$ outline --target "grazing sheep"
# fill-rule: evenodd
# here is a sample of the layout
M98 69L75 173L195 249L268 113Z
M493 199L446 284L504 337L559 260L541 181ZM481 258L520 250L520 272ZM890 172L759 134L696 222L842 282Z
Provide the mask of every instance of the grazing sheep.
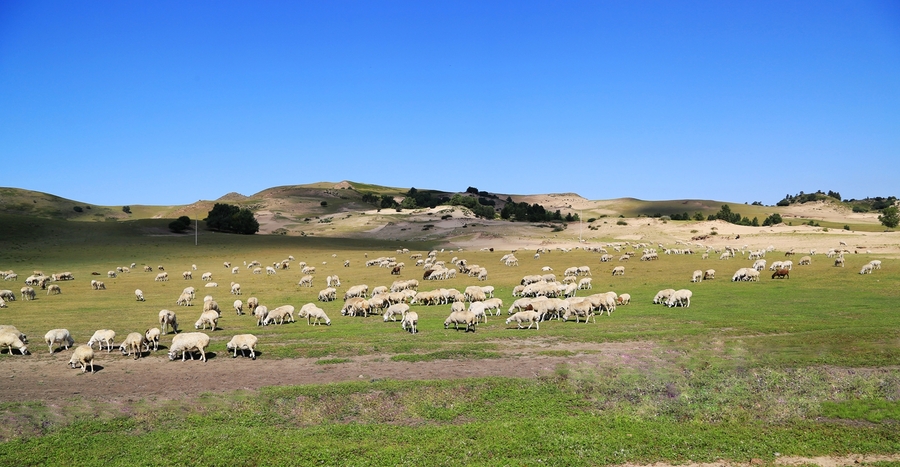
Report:
M584 277L578 281L577 288L579 290L588 290L592 289L592 278L590 277Z
M482 318L483 318L485 323L487 323L487 313L485 309L484 302L471 302L468 311L474 314L476 318L476 322Z
M331 326L331 321L322 309L318 307L313 304L307 304L311 306L306 309L307 324L309 325L314 324L319 325L321 319L326 325Z
M197 270L197 268L196 264L192 264L192 270Z
M584 298L578 298L571 301L570 300L568 309L563 313L562 318L563 321L568 321L568 319L574 316L576 319L576 323L580 322L580 317L585 317L585 325L593 319L593 322L596 323L596 316L594 313L594 306L591 300Z
M144 335L145 339L146 350L149 351L152 344L154 352L158 350L159 339L161 334L160 328L152 328L145 331Z
M226 262L223 263L223 264L226 269L231 268L231 263L226 261Z
M789 279L790 274L790 270L786 269L777 269L772 275L772 279L782 279L786 278Z
M257 337L251 334L241 334L233 337L226 345L226 349L233 352L233 358L236 358L238 350L241 350L242 357L244 353L244 350L250 350L250 359L255 360L256 358L256 354L255 352L258 341Z
M157 274L155 281L168 281L168 274L164 272L162 273Z
M193 296L190 294L186 293L182 293L176 301L175 304L179 306L192 306L192 302Z
M23 300L35 300L36 294L35 290L31 287L27 286L20 288L20 292Z
M210 272L206 272L201 276L201 280L208 282L212 280L212 273Z
M143 268L145 272L152 272L153 270L151 266L147 265L146 264Z
M880 269L881 269L882 261L880 260L873 260L868 264L871 264L875 270Z
M671 296L675 293L675 289L663 289L658 292L654 298L653 301L654 304L663 304L668 301Z
M792 270L793 262L793 261L788 260L790 261L783 261L782 264L781 268L784 269Z
M670 307L680 306L685 308L690 306L690 300L692 296L692 292L687 289L682 289L675 291L666 303L667 306Z
M117 276L117 275L116 271L111 270L107 272L108 279L109 278L116 278Z
M231 285L231 294L236 295L242 295L241 286L239 283L232 282Z
M249 297L246 303L248 311L252 313L259 305L259 300L255 297Z
M363 284L350 287L344 294L344 301L354 297L368 298L368 285Z
M276 273L276 269L270 266L268 266L265 268L267 276L268 275L275 275Z
M106 344L108 353L111 352L112 346L114 345L114 341L116 333L112 330L103 329L101 330L97 330L90 339L87 344L91 348L96 342L99 346L99 350L102 350L104 343Z
M161 271L165 271L165 269L162 265L158 265L157 269Z
M90 365L92 374L94 372L94 368L93 364L94 352L90 346L84 345L80 345L75 349L71 358L68 364L72 369L75 369L81 367L83 373L85 373L88 365Z
M623 266L617 266L612 270L612 274L613 276L620 275L624 275L625 273L625 267Z
M219 315L221 315L221 311L216 301L211 298L205 299L203 305L203 311L215 311Z
M295 307L291 305L283 305L269 311L263 325L267 325L271 323L279 324L280 325L284 323L286 319L290 322L295 322L293 313L294 315Z
M192 299L195 297L195 288L191 286L190 286L183 289L182 293L185 293L190 295Z
M213 288L218 287L218 284L215 282L207 282L204 286L204 287L209 288Z
M516 322L518 330L523 328L522 323L526 322L530 323L528 327L523 329L530 329L534 324L539 331L539 322L541 321L541 317L539 313L535 311L520 311L510 316L506 321L507 326L513 322Z
M445 320L444 325L445 329L448 329L449 325L453 324L456 330L458 330L458 324L465 324L465 332L469 332L470 328L473 333L475 330L477 320L474 313L467 311L463 311L461 312L452 312L449 317Z
M168 354L170 361L175 360L180 352L183 361L185 361L185 355L190 354L193 361L193 351L199 351L201 355L200 360L206 362L206 348L208 347L210 339L205 333L197 332L189 332L180 334L174 337Z
M322 290L318 293L318 301L328 302L336 300L336 289L332 287L327 288Z
M809 256L804 256L799 260L798 265L802 266L805 265L810 265L811 263L811 257Z
M485 310L489 315L493 311L496 316L500 316L500 309L503 305L502 299L498 298L489 298L483 302Z
M217 329L217 324L219 317L219 313L213 310L207 310L202 312L199 318L195 323L195 329L206 329L206 326L209 325L212 332Z
M55 284L51 284L47 289L47 295L48 295L52 294L50 293L61 294L61 290L60 286Z
M184 280L192 280L192 272L190 271L184 271L182 274Z
M313 280L314 276L310 275L306 275L302 277L298 283L298 286L302 286L311 287L313 286Z
M66 350L68 350L70 346L74 345L74 340L67 329L54 329L47 332L44 337L44 341L48 344L49 352L53 354L53 344L63 344Z
M255 267L252 271L253 274L260 274L262 273L262 269L258 267L256 269Z
M238 274L239 272L239 268L240 267L236 266L232 268L231 273L234 274Z
M704 272L703 280L711 280L715 279L715 277L716 271L713 269L709 269Z
M407 304L403 303L400 303L389 306L383 314L383 322L392 321L396 321L394 317L397 315L403 316L405 313L409 312L410 308Z
M257 326L265 325L265 321L268 314L268 310L267 306L259 305L253 310L253 314L257 319Z
M408 331L413 334L417 333L418 314L415 312L408 312L403 315L401 322L401 328Z
M163 309L159 312L158 319L160 326L164 335L168 333L167 329L170 327L174 333L178 333L178 327L176 314L172 311Z
M0 298L10 301L15 301L16 299L16 295L10 290L0 290Z
M243 315L243 302L239 299L234 301L233 306L235 310L237 315Z
M843 256L839 256L835 258L834 265L836 267L844 267L845 265L845 261Z
M466 307L465 302L457 302L455 301L451 303L451 310L450 308L451 313L454 312L461 311L465 311Z
M135 289L135 293L136 301L145 301L145 299L143 293L141 289Z
M30 354L20 332L15 331L6 330L0 332L0 350L6 346L9 355L12 355L13 348L18 349L21 355L25 355Z
M630 294L625 293L620 295L619 295L616 300L617 304L620 305L628 305L630 302L631 297Z
M105 283L101 281L93 281L91 282L93 290L106 290Z
M11 325L0 325L0 333L7 333L7 332L15 334L23 343L28 344L28 340L26 335L18 330L15 326Z
M866 263L861 269L859 273L860 274L870 274L874 271L874 266L870 263Z
M145 347L145 337L141 333L133 332L128 334L120 346L120 350L125 356L134 354L134 359L136 360L140 358L144 347Z
M703 277L703 271L701 270L695 270L692 275L691 283L692 282L701 282Z

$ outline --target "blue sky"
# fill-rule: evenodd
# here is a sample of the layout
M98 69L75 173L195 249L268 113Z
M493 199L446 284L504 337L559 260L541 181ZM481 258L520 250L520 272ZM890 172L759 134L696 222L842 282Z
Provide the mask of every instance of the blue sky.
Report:
M96 204L183 204L236 191L247 195L272 186L347 179L390 186L463 190L469 186L501 193L575 192L592 199L631 197L646 199L700 198L772 204L788 193L836 189L846 198L900 194L900 1L726 2L716 1L464 2L89 1L79 2L4 0L0 8L0 185L37 190Z

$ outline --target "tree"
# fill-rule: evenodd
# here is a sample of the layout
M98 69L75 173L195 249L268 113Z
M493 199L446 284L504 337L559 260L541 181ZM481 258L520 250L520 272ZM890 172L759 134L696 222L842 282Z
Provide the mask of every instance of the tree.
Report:
M782 217L777 213L776 213L769 216L765 219L764 220L762 225L765 226L770 226L779 224L783 222Z
M130 206L127 205L122 207L122 210L124 213L131 214L131 210Z
M695 212L693 219L697 221L703 221L704 219L703 214L700 212Z
M380 203L380 207L385 209L390 208L394 208L398 206L398 205L393 196L385 194L381 196Z
M900 222L900 210L895 206L884 208L881 215L879 215L878 219L884 226L889 228L893 228L897 227Z
M216 203L205 220L209 229L224 232L246 234L253 234L259 231L259 224L252 212L248 209L222 203Z
M320 202L320 206L325 207L327 207L327 201L324 201L324 200Z

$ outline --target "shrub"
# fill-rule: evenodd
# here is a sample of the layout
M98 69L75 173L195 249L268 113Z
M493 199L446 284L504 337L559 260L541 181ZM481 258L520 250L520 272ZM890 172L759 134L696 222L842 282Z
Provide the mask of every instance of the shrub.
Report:
M883 209L882 214L878 216L878 220L886 227L891 228L897 227L900 222L900 210L895 206L891 206Z
M325 207L326 207L328 203L326 203L328 202L323 200L323 201L320 202L320 206Z
M246 234L253 234L259 231L259 224L252 213L249 209L223 203L216 203L211 211L209 211L205 220L209 229L224 232Z
M844 225L843 228L845 230L849 230L847 231L851 230L849 225Z
M626 221L622 220L620 220L615 224L620 225L628 225Z
M131 210L130 206L127 205L122 207L122 210L124 213L131 214Z
M75 212L79 212L79 213L83 212L83 208L79 206L74 206L73 209Z

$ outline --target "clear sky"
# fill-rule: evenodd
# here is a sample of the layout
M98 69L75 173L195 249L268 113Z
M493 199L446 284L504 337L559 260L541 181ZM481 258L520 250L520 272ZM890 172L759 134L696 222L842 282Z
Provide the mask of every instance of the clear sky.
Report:
M788 193L835 190L848 197L900 195L900 1L545 1L165 1L2 1L0 14L0 185L39 190L94 204L184 204L236 191L247 195L272 186L347 180L394 186L464 191L469 186L502 193L576 192L590 199L633 197L645 199L699 198L772 204Z

